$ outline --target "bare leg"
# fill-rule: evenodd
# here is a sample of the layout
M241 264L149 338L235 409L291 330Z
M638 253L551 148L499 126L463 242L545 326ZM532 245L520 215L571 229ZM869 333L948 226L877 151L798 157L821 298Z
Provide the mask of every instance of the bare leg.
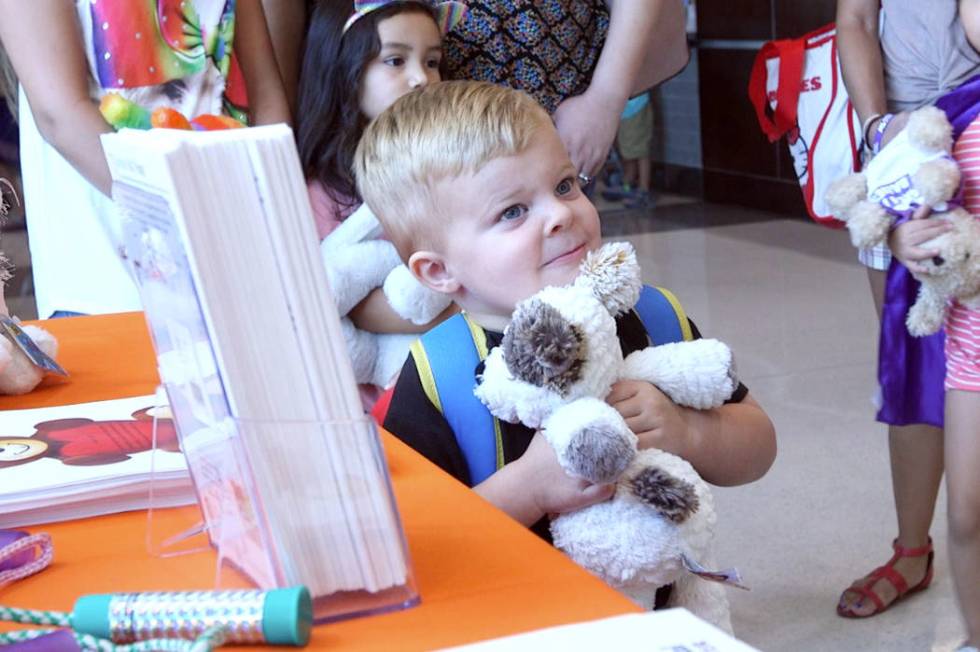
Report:
M652 164L649 157L645 157L637 160L638 174L638 186L641 191L650 192L651 188L651 172Z
M637 166L637 161L634 159L623 159L622 163L624 179L624 186L627 185L631 188L636 188L638 173Z
M949 549L951 573L968 634L968 645L980 646L980 393L956 390L948 390L946 396L946 456L948 507Z
M919 424L908 426L889 426L889 445L893 490L898 524L898 544L905 548L918 548L927 545L939 487L943 471L943 430L927 425ZM924 578L927 572L928 556L900 558L894 565L895 570L905 578L909 587L917 586ZM841 598L841 604L854 615L870 615L877 607L869 600L861 600L861 595L853 591L845 591ZM886 273L869 269L868 274L876 309L880 319ZM871 588L887 606L898 596L890 581L879 580Z

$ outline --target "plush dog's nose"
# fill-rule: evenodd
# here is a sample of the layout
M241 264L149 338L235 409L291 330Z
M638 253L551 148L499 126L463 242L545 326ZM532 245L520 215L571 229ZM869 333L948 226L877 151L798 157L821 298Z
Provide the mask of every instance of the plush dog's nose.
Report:
M937 255L932 258L932 260L933 264L937 266L941 266L945 263L945 259L941 256Z

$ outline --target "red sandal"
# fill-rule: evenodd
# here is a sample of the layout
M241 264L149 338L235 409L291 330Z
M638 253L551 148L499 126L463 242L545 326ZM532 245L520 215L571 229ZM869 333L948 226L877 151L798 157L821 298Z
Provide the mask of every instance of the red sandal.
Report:
M931 537L926 545L918 548L903 548L894 540L892 544L894 551L892 558L884 565L874 570L857 583L844 590L837 608L838 615L848 618L862 618L874 616L886 610L901 600L912 594L927 589L933 577L933 565L934 553ZM926 573L922 581L910 588L904 577L894 569L894 564L901 558L920 557L928 554ZM853 606L844 606L843 599L848 592L858 593L862 600L854 604L859 604L866 598L875 604L875 609L866 615L853 612ZM896 590L897 596L887 604L871 589L881 579L887 580Z

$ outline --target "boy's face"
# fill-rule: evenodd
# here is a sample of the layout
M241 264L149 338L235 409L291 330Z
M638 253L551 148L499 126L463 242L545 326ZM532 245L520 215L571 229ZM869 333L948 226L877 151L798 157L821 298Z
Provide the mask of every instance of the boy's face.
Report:
M442 263L450 283L444 290L454 291L456 300L484 326L500 330L508 322L516 304L547 286L568 284L576 277L581 260L601 243L598 212L579 187L576 171L554 127L549 122L539 127L530 147L516 155L491 160L475 173L442 180L433 188L433 200L447 218L448 225L441 237L443 245Z
M381 20L377 26L378 35L381 46L378 56L366 65L360 86L359 107L366 118L372 120L402 96L409 92L440 80L439 66L442 57L441 36L438 28L430 16L419 12L403 12Z

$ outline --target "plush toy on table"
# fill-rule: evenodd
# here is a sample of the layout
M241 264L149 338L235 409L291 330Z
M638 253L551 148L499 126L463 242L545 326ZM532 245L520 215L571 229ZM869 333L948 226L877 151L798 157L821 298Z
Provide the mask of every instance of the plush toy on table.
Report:
M189 119L178 111L168 107L160 107L152 111L133 102L116 93L107 93L101 100L100 111L104 119L117 130L124 128L142 129L159 128L204 131L210 131L245 127L232 117L222 115L205 114Z
M571 286L546 288L518 305L501 344L489 353L476 395L497 418L540 429L557 452L558 460L567 473L597 483L616 483L613 499L553 518L551 528L555 545L581 565L647 609L652 608L658 587L674 583L670 601L731 632L728 601L720 584L701 580L699 576L737 583L737 573L704 571L697 562L710 563L715 514L710 489L689 463L675 455L656 449L637 450L637 439L620 414L603 400L618 379L632 379L650 381L677 404L702 409L721 406L737 387L731 350L720 341L705 339L652 346L623 357L614 318L635 306L641 290L639 270L631 244L610 242L586 258L580 275Z
M969 307L980 307L980 223L956 202L961 180L960 170L952 156L952 128L943 111L935 107L924 107L911 113L906 127L868 163L864 171L835 181L828 189L826 199L836 216L845 221L854 245L863 249L885 242L895 221L908 215L921 205L928 205L933 211L929 218L949 221L954 228L918 246L940 251L937 256L923 262L926 272L912 274L921 283L916 300L909 310L906 319L906 328L914 336L930 335L941 328L950 299L957 299Z
M37 348L52 360L56 356L58 347L57 340L47 330L34 326L19 326L10 319L8 310L4 297L4 286L11 277L9 264L2 251L0 251L0 323L0 379L0 395L18 395L30 392L41 382L47 370L36 365L12 339L13 331L20 330L31 339ZM0 184L0 208L4 207L3 184ZM0 210L0 218L4 217L4 211Z
M407 356L410 344L418 337L414 334L378 334L358 329L346 315L375 289L381 287L390 306L403 318L419 325L431 322L452 303L448 298L421 285L402 262L393 244L382 238L382 227L366 202L328 234L321 244L321 255L341 318L341 324L358 382L387 388L400 370Z

